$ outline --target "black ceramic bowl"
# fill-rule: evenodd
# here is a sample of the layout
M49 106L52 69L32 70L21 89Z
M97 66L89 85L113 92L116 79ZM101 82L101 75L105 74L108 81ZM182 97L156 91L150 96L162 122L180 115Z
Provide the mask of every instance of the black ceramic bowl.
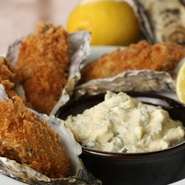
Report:
M103 181L103 185L166 185L181 179L185 177L185 144L181 144L177 146L166 150L156 152L136 154L127 154L104 152L98 151L90 149L83 147L83 152L81 156L84 163L88 170L92 172L96 177ZM173 119L182 121L185 127L185 107L181 104L169 98L162 96L154 94L140 93L128 93L133 97L135 97L139 99L143 102L154 105L159 105L168 111L170 115ZM82 112L86 109L91 107L104 100L104 95L97 95L99 96L88 97L84 98L84 97L77 101L72 102L61 109L58 115L59 117L65 119L69 114L75 115Z

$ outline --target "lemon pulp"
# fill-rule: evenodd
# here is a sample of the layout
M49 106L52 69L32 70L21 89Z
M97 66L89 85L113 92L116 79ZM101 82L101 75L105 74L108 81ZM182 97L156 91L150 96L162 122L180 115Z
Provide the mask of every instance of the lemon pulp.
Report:
M181 67L177 75L176 88L177 96L179 100L183 103L185 103L185 62L184 62Z

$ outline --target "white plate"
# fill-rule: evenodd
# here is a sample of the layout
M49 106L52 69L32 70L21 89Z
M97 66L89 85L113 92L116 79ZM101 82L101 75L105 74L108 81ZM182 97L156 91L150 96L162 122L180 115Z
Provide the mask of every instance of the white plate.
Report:
M171 184L169 185L185 185L185 180L181 180L181 181Z
M87 60L90 61L92 61L100 57L105 54L113 51L120 48L124 48L123 47L115 46L93 46L95 47L91 47L91 51L90 55Z
M0 175L0 185L27 185L24 183L22 183L13 179L3 175Z

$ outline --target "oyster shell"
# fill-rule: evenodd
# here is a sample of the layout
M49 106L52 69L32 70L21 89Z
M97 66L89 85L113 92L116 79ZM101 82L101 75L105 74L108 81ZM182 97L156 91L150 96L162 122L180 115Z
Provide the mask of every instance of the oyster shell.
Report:
M116 76L109 78L100 79L88 81L88 82L81 85L77 87L75 93L75 97L77 98L83 95L96 95L101 93L105 93L107 90L115 92L125 91L123 92L130 91L135 91L139 92L148 91L154 91L161 92L166 91L168 92L175 91L175 83L171 76L168 72L155 71L147 70L133 70L131 71L126 71Z
M80 67L83 61L87 56L89 54L90 48L90 34L87 32L82 32L84 31L81 32L73 33L69 35L70 54L71 58L71 63L69 71L69 75L68 80L64 88L61 93L61 96L56 104L53 108L50 114L53 115L57 112L57 110L67 102L69 101L70 97L72 94L75 87L81 76L80 71ZM11 45L9 46L6 58L12 68L14 68L18 59L19 51L19 49L21 45L23 39L21 39L16 41ZM16 89L17 93L25 99L25 95L23 86L21 84L17 84Z
M81 151L81 146L76 142L71 132L67 129L65 127L62 121L58 119L53 116L49 116L41 114L38 113L33 110L32 110L38 117L39 119L43 120L49 124L59 135L61 139L61 142L64 144L69 155L72 163L75 169L72 176L64 178L50 178L34 170L28 166L24 164L21 164L13 160L11 160L5 157L0 157L0 173L13 178L22 182L35 185L35 184L40 185L60 185L58 184L67 185L100 185L101 183L100 181L95 179L91 174L87 173L87 172L78 156L81 154L82 150ZM8 99L8 96L6 94L4 87L0 83L0 100Z
M185 23L184 19L185 15L185 4L183 0L164 0L160 1L152 0L134 0L135 4L137 8L138 14L140 18L141 30L142 28L143 33L149 41L154 42L159 42L166 41L175 42L181 44L185 44Z

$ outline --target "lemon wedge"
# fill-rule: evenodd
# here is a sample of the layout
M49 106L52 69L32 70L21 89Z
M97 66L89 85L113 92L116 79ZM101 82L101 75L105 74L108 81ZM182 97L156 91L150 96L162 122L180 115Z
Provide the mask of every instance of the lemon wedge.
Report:
M139 28L139 24L136 16L133 9L128 3L123 1L109 0L84 0L72 11L68 19L67 26L67 31L72 32L83 30L91 32L92 36L92 45L127 45L133 42L137 41L140 33Z
M183 103L185 103L185 61L184 61L179 70L178 74L177 74L176 89L178 99Z

